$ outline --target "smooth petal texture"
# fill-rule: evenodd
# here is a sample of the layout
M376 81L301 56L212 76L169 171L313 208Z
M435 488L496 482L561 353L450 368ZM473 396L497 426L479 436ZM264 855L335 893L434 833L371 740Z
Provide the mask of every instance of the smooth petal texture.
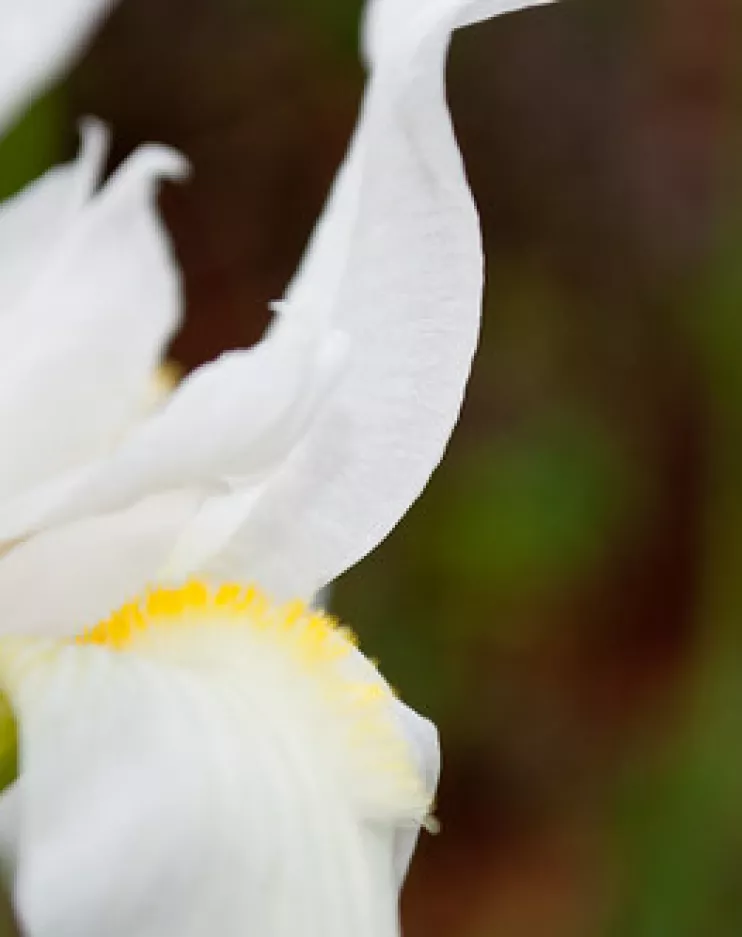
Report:
M81 495L87 510L125 503L150 491L188 484L212 484L216 491L228 484L241 490L259 484L305 433L347 359L347 341L340 332L328 332L318 336L279 318L264 340L251 349L227 353L215 362L197 370L183 382L160 413L144 424Z
M20 719L21 775L12 794L5 846L15 867L15 907L28 937L188 937L259 935L263 937L391 937L398 933L394 832L396 820L407 824L384 779L386 760L367 762L362 746L376 744L377 735L358 735L332 694L317 693L311 676L273 644L244 643L234 625L225 635L209 629L205 643L191 632L182 645L172 627L144 653L72 646L50 651L46 641L38 651L0 647L3 681ZM373 769L383 772L375 791Z
M441 756L438 732L435 725L396 697L392 688L385 684L393 700L392 716L401 735L405 738L416 769L424 787L433 799L438 787L441 770ZM421 829L418 824L399 825L393 832L392 845L394 875L399 889L403 885ZM375 666L357 649L344 663L345 670L349 678L362 682L380 678Z
M242 518L237 506L252 495L305 433L346 362L347 342L340 332L325 330L319 334L280 317L262 342L250 349L230 353L192 373L176 390L162 409L139 427L110 457L67 477L55 479L50 487L28 493L14 513L0 509L0 536L19 536L29 530L126 506L149 494L192 485L209 490L214 495L193 533L185 535L182 551L190 556L193 534L203 532L193 547L199 551L217 549ZM237 501L221 511L222 495L235 492Z
M10 549L0 560L0 634L73 635L105 616L151 582L154 572L170 553L181 531L197 512L200 501L197 492L173 492L162 496L153 496L122 512L85 519L44 532Z
M255 578L276 596L311 595L379 544L419 494L442 454L458 414L478 335L482 285L482 256L478 223L444 97L444 66L450 35L455 26L514 8L514 3L474 3L463 0L377 0L369 9L365 43L373 72L353 144L304 262L282 306L278 323L257 348L228 355L192 376L165 407L106 462L58 481L0 515L0 537L18 536L47 525L120 508L151 492L194 484L211 490L211 496L161 572L177 578L202 570L218 578ZM348 335L350 354L346 368L339 367L341 335Z
M107 144L105 127L97 121L89 120L82 125L83 144L79 158L70 164L55 167L14 197L0 204L0 316L11 313L33 286L34 278L42 271L72 223L91 197L100 177ZM0 352L0 363L3 355L13 354L11 349L3 348ZM56 313L53 307L48 310L50 318Z
M365 555L387 535L421 491L438 462L457 419L478 336L482 288L482 254L478 221L451 125L444 93L444 66L450 34L455 27L529 3L473 3L462 0L377 0L367 12L366 49L372 65L370 84L351 149L305 259L285 301L285 315L323 327L340 328L349 335L352 349L351 365L312 429L266 485L230 544L207 567L217 575L244 575L247 570L274 593L311 595Z
M5 446L0 471L0 540L14 540L26 532L40 513L54 503L49 487L69 490L68 477L114 448L151 392L151 379L164 347L179 323L181 310L180 277L157 214L155 199L158 178L182 176L185 164L177 154L159 147L144 147L123 164L105 188L77 218L21 305L0 319L0 347L13 353L3 357L0 372L0 430Z
M57 78L82 46L97 23L113 5L113 0L0 0L0 100L0 133L4 130L20 110Z
M402 702L396 700L396 714L401 730L407 739L426 789L432 792L437 791L441 770L441 757L438 730L435 725ZM400 888L404 882L418 839L420 828L416 826L401 826L395 831L393 849L393 860L395 876Z

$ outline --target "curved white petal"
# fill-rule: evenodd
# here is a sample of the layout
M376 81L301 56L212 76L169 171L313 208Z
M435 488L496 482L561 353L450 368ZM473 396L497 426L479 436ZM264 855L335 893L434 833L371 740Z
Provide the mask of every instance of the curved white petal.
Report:
M396 786L372 724L357 723L329 682L302 667L323 666L309 648L301 659L260 626L250 637L233 624L224 632L212 623L208 628L167 626L159 635L136 639L138 650L114 651L96 646L28 649L0 646L0 669L20 722L21 772L14 794L11 846L15 843L15 905L26 934L34 937L199 937L213 933L225 937L303 935L307 937L392 937L398 933L393 829L410 808L395 799Z
M11 314L0 317L0 347L13 353L3 356L0 372L0 434L4 441L4 456L0 464L0 539L16 539L32 523L36 509L34 488L111 450L149 393L151 378L164 347L179 322L181 301L180 277L155 208L156 180L183 175L184 163L174 152L154 146L140 149L119 170L104 189L76 219L24 300Z
M108 616L112 610L150 584L154 573L171 551L183 527L187 525L198 509L200 497L194 492L173 492L166 495L150 497L122 512L85 519L46 531L12 548L0 558L0 634L74 635L86 625Z
M352 363L303 443L296 447L245 514L243 525L226 549L206 566L215 575L253 575L278 595L310 595L372 550L388 533L420 493L441 456L457 418L478 335L482 286L482 255L478 221L451 126L444 93L444 65L450 33L457 26L528 3L449 0L376 0L368 14L367 50L373 64L370 83L350 152L303 264L288 294L284 314L317 328L340 328L350 336Z
M23 107L57 78L82 46L97 23L113 4L113 0L0 0L0 127L0 133Z
M82 145L79 157L72 163L55 167L15 196L0 205L0 316L9 314L28 291L73 221L92 195L100 177L107 144L107 135L104 127L99 121L87 120L82 127ZM4 356L12 356L12 348L4 347L0 352L0 368ZM51 317L56 311L52 305L48 311Z
M311 595L378 544L417 497L440 458L458 414L478 334L482 283L482 259L478 222L446 106L443 77L448 40L455 26L514 8L512 1L487 3L458 0L377 0L367 14L367 51L374 68L354 142L303 265L283 305L278 325L256 349L227 356L193 375L158 417L148 423L111 459L74 482L65 479L60 500L36 498L37 512L0 512L0 538L48 524L123 506L149 492L192 484L211 487L212 495L162 572L178 577L202 569L216 576L254 577L277 595ZM338 379L337 334L350 338L350 360Z

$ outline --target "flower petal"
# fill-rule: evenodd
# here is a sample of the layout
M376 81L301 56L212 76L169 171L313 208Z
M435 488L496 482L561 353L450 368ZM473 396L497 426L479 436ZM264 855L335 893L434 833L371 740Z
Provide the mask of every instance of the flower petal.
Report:
M0 34L0 132L4 129L19 111L58 77L81 47L97 23L113 4L114 0L23 0L0 0L0 20L2 27Z
M459 410L478 334L482 284L482 257L478 222L446 106L443 76L450 31L460 24L514 8L514 2L476 3L465 0L378 0L369 9L366 35L373 73L354 142L303 265L281 308L279 322L257 348L227 356L193 375L156 419L149 421L110 461L65 487L57 505L38 497L35 518L24 512L25 530L123 506L150 492L194 483L213 492L162 573L178 577L203 569L217 577L254 578L277 596L312 595L382 541L420 492L442 454ZM349 365L339 374L338 333L350 336ZM0 536L23 533L0 511Z
M213 496L194 530L203 531L205 539L187 534L178 552L191 557L193 549L201 554L208 544L218 549L242 517L238 506L258 491L268 473L283 460L306 431L346 360L347 343L342 333L330 331L317 335L292 321L279 318L264 340L251 349L230 353L196 371L182 382L162 409L139 427L111 457L72 476L58 480L50 489L32 491L9 510L0 509L0 538L25 534L28 530L126 506L149 494L191 485L210 490ZM226 512L217 509L226 492L230 499ZM235 490L237 503L230 501Z
M422 779L426 789L433 793L437 790L441 768L441 759L438 732L434 724L397 699L396 704L396 714L402 731L408 741ZM393 862L396 879L400 887L404 883L420 831L419 827L400 826L395 833Z
M323 328L339 328L349 335L353 354L350 366L311 430L245 513L243 528L207 568L220 575L252 575L277 595L310 595L367 554L388 534L419 494L440 459L459 412L479 331L483 264L477 216L451 126L444 93L444 65L451 32L457 26L530 3L459 0L376 0L368 11L366 45L373 69L360 120L349 154L299 273L288 293L284 314Z
M222 632L186 630L182 645L174 622L142 650L113 651L96 646L0 645L0 672L20 722L21 775L12 793L14 813L4 845L15 857L15 905L22 924L31 937L186 937L302 934L308 937L391 937L398 934L393 805L373 807L374 797L386 798L385 761L377 762L383 778L377 796L370 785L363 752L336 748L341 738L360 746L377 744L373 728L346 737L345 714L332 712L338 697L317 690L281 645L264 644L260 627L256 643L243 645L237 624Z
M0 634L75 635L85 626L109 615L111 611L151 582L153 574L171 551L182 529L197 511L200 500L195 492L172 492L166 495L153 496L122 512L85 519L44 532L10 549L0 561Z
M401 734L405 739L424 789L428 792L432 803L438 787L441 770L441 759L438 730L432 722L419 714L397 697L392 689L386 685L393 700L392 716ZM420 832L419 824L399 825L394 832L392 847L394 875L400 889L403 885ZM375 666L357 649L344 663L349 677L362 682L381 678Z
M87 119L82 126L82 146L80 156L73 163L55 167L14 197L0 205L0 316L10 313L33 284L33 278L39 274L73 221L91 197L100 177L107 144L107 134L103 125L97 121ZM53 306L48 311L51 316L56 312Z
M12 350L0 371L0 434L6 443L0 468L0 539L16 539L41 507L33 488L79 467L112 449L150 393L152 374L179 320L181 301L180 278L155 208L155 183L160 176L177 177L185 171L182 159L174 152L153 146L142 148L122 166L106 187L79 216L24 300L11 314L0 317L0 348Z

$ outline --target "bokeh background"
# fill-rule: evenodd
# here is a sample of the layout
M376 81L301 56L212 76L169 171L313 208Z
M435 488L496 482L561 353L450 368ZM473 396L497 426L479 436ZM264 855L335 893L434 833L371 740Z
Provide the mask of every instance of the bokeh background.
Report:
M407 937L738 937L742 932L742 49L742 10L736 0L573 0L469 29L455 39L448 73L452 110L486 235L489 277L482 345L462 420L446 459L423 498L385 545L337 584L332 602L410 703L436 720L443 736L445 771L438 804L443 833L423 840L403 900ZM75 151L74 118L89 112L105 118L115 131L112 165L143 140L163 140L183 149L196 168L188 186L168 188L161 201L187 278L188 324L171 353L186 368L259 336L298 259L351 131L364 79L355 54L360 0L123 0L71 78L37 105L0 150L0 188L5 195L52 162Z

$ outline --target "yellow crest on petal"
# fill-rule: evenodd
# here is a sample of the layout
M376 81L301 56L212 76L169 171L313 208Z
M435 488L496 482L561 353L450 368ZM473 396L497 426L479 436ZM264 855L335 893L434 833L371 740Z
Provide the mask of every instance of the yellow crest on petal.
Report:
M11 699L34 671L43 690L43 666L54 667L57 654L104 652L152 661L166 668L175 667L207 681L217 695L227 686L246 699L259 699L258 709L267 709L325 756L342 785L355 792L371 816L398 816L425 823L432 803L396 717L394 695L377 670L356 651L356 636L331 617L299 601L276 604L256 586L231 583L214 586L196 579L176 588L154 588L74 638L55 641L0 639L0 678ZM13 710L7 705L7 733L0 713L0 755L7 751L10 780L15 777L16 740Z

